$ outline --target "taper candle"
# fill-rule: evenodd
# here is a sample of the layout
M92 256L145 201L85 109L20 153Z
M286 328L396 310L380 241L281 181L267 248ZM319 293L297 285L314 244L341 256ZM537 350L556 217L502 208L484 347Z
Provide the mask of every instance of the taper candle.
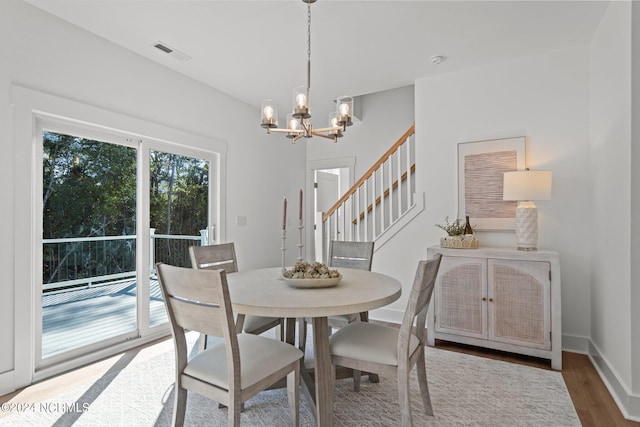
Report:
M282 226L282 230L285 230L286 228L286 218L287 204L287 200L285 196L283 204L283 215Z
M303 193L302 189L300 189L299 196L299 218L300 220L304 217L302 216L303 210Z

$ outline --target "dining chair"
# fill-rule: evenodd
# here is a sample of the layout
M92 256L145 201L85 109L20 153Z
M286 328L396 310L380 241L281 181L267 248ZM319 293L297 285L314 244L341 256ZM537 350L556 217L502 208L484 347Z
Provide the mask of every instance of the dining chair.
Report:
M189 248L189 252L192 266L195 269L223 269L227 274L237 272L238 270L234 242L221 244L200 246L193 246ZM278 318L259 316L245 316L241 322L242 316L237 323L237 333L243 332L258 335L268 330L279 326L280 339L284 339L284 319ZM199 350L206 349L207 344L205 335L201 335L199 342Z
M417 375L424 408L427 415L433 415L426 374L425 355L425 321L442 255L438 254L428 260L419 262L406 309L400 328L366 322L358 322L350 323L333 334L330 338L330 349L333 371L337 365L359 370L378 373L382 376L397 376L399 398L402 426L413 426L410 402L409 377L412 366L417 365ZM415 320L416 328L411 331Z
M331 240L329 248L328 261L328 266L334 268L349 268L370 271L371 269L374 247L374 242L363 242L335 241ZM359 320L364 321L368 321L368 312L329 316L328 321L330 333L332 328L340 328L352 322ZM304 351L306 346L307 324L310 323L310 319L299 319L299 347Z
M350 268L368 271L371 271L374 248L374 242L331 241L329 249L328 265L333 268ZM332 316L330 318L330 326L339 328L359 319L362 321L368 321L368 312L362 312L353 314Z
M237 334L234 320L225 271L221 269L212 271L191 269L158 263L156 269L172 330L175 347L175 372L173 426L182 426L185 421L187 390L198 393L228 407L228 425L239 426L243 402L282 379L286 377L291 424L297 426L299 422L299 396L301 351L290 344L253 334ZM223 339L204 351L199 352L189 361L185 333L187 329Z
M374 242L364 242L338 241L332 240L330 243L328 257L328 266L334 268L350 268L368 271L371 270L374 247ZM368 312L363 312L340 315L328 316L329 333L331 334L333 328L340 328L350 323L357 321L368 322ZM311 319L304 318L299 320L299 348L304 352L306 347L307 327ZM360 372L357 370L353 370L354 384L354 390L358 392L359 386ZM376 384L379 380L378 375L374 373L369 373L369 379Z

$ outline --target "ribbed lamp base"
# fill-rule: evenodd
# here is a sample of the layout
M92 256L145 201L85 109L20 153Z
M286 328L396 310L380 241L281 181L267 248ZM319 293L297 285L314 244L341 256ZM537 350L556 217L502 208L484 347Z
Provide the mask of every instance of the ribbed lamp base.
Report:
M533 251L537 250L538 236L538 219L537 208L533 201L520 201L516 210L516 237L518 250L525 251Z

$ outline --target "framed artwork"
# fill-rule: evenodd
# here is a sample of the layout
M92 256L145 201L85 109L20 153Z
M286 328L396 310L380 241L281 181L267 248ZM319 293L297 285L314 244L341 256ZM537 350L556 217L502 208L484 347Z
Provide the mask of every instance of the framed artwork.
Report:
M468 214L472 227L476 230L514 230L517 201L503 201L503 175L506 171L525 170L525 136L519 137L458 143L458 217L464 219Z

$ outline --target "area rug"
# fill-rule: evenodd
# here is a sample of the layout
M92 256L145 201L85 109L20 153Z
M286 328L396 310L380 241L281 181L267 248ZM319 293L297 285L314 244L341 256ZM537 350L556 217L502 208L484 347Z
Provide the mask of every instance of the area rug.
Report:
M424 414L414 368L411 380L411 400L415 426L581 426L561 373L427 347L426 354L428 379L434 413L433 418ZM173 403L174 357L172 350L144 361L129 365L119 371L109 372L97 381L66 392L56 397L0 419L0 426L73 426L171 426ZM334 426L399 426L400 415L395 379L382 377L376 385L363 378L360 393L352 392L352 380L337 380L334 398ZM285 389L265 391L246 402L240 419L243 426L288 426L288 407ZM223 426L227 424L227 410L195 393L189 393L186 414L186 426ZM315 426L315 419L305 398L301 395L300 426Z

